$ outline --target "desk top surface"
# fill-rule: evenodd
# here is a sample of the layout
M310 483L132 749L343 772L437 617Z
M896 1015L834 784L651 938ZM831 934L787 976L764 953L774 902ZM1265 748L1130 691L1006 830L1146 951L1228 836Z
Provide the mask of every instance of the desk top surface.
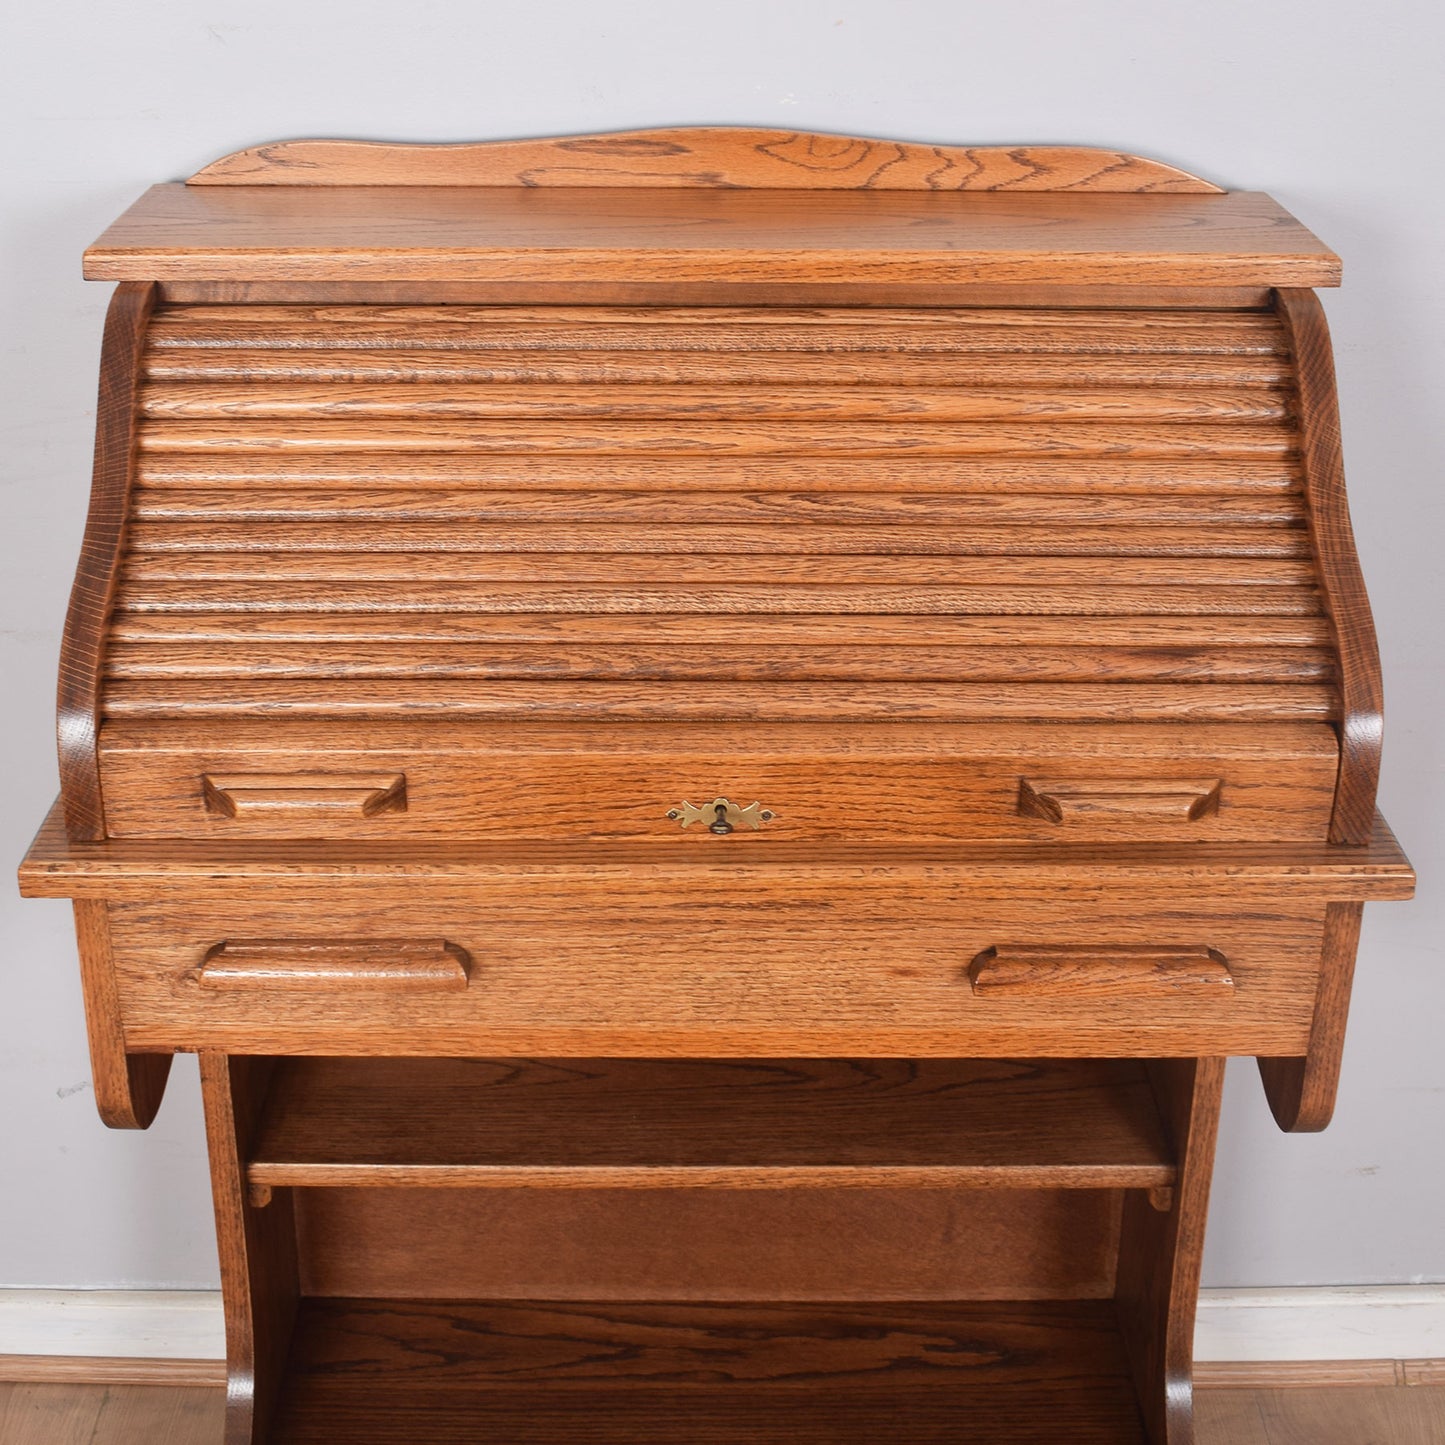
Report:
M148 190L85 254L85 275L100 280L624 281L815 281L1071 283L1261 286L1338 285L1340 259L1266 194L1247 192L1145 195L971 192L920 192L417 186L210 186L164 184Z

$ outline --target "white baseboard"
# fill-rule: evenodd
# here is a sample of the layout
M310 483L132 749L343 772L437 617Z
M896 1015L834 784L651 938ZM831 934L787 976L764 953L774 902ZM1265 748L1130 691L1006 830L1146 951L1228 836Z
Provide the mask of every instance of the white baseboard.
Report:
M1215 1362L1397 1359L1430 1360L1445 1358L1445 1285L1421 1286L1317 1287L1202 1291L1196 1325L1195 1350L1197 1360Z
M224 1325L219 1291L70 1290L0 1289L0 1355L77 1356L178 1359L219 1359L225 1356Z
M1196 1357L1203 1362L1363 1360L1429 1360L1445 1358L1445 1286L1375 1286L1371 1287L1207 1290L1201 1296L1196 1335ZM224 1333L219 1293L196 1291L65 1291L0 1289L0 1355L87 1356L114 1358L223 1359Z

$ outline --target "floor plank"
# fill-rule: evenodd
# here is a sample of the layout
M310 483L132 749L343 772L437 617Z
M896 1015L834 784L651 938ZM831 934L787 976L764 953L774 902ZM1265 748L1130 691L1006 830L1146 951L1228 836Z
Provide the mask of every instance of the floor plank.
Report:
M1312 1388L1281 1390L1212 1390L1199 1392L1197 1407L1199 1445L1432 1445L1445 1440L1445 1387Z
M223 1425L224 1391L217 1388L14 1383L0 1385L0 1440L6 1445L219 1445Z

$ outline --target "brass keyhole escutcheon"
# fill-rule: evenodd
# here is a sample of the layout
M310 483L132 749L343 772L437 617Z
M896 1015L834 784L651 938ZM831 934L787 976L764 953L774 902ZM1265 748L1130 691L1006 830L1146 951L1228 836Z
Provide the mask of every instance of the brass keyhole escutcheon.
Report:
M669 810L666 815L668 819L679 822L684 830L696 823L704 823L710 833L721 836L731 834L740 827L756 830L776 816L771 810L765 809L757 801L742 807L723 797L719 797L706 804L696 805L685 801L678 807Z

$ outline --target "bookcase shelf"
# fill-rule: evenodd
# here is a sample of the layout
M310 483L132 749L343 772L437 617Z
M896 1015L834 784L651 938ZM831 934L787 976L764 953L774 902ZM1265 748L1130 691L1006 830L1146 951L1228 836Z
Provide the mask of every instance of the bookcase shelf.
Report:
M905 1437L915 1445L976 1441L1002 1445L1142 1445L1146 1438L1113 1305L1108 1301L961 1304L655 1305L330 1299L303 1301L273 1432L274 1445L317 1445L345 1438L373 1445L469 1445L482 1438L532 1445L569 1440L595 1445L645 1445L686 1439L701 1445L750 1445L786 1441L796 1445L858 1445Z
M251 1188L336 1186L649 1188L672 1187L782 1188L800 1186L1162 1189L1174 1184L1177 1168L1141 1062L1134 1060L580 1060L299 1058L278 1060L245 1171Z

